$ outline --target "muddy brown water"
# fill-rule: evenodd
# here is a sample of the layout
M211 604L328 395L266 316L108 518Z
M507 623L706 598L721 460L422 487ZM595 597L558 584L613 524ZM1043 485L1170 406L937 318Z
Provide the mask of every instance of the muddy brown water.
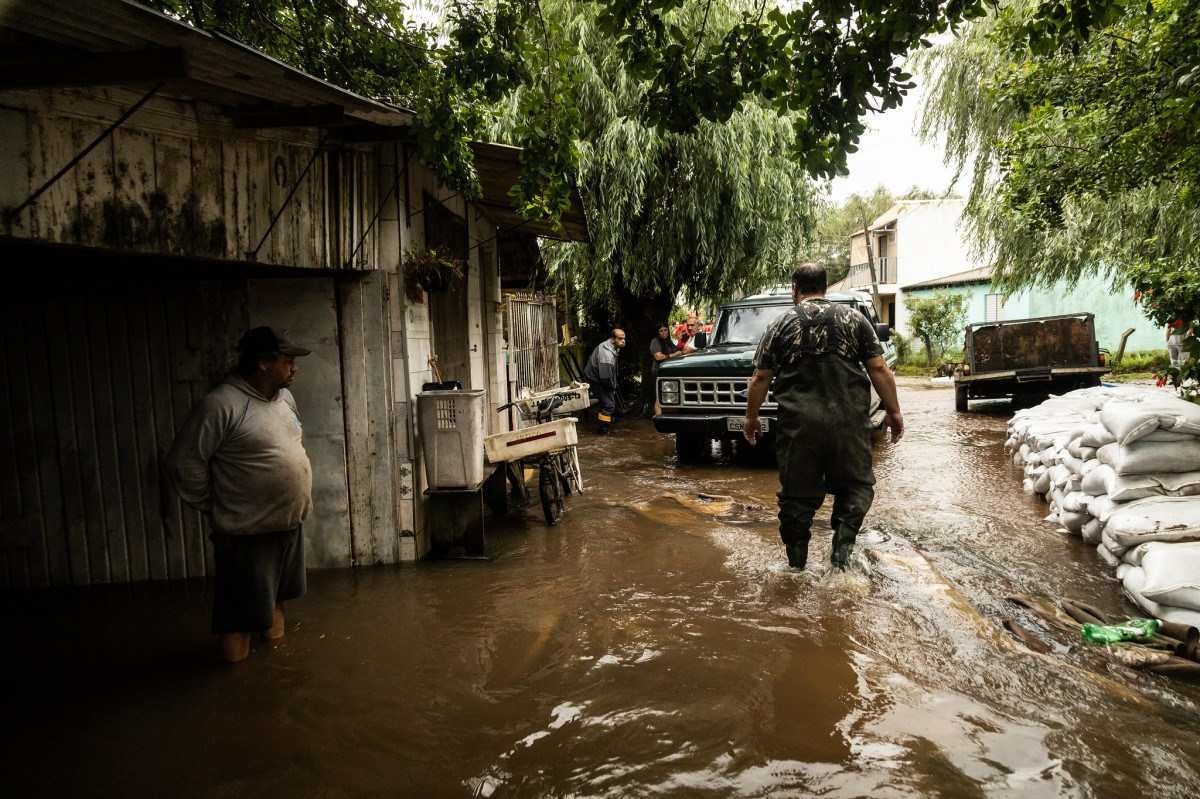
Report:
M587 489L557 528L546 528L534 511L491 527L491 562L448 562L310 575L309 595L290 606L287 642L275 649L259 645L247 663L230 669L213 662L204 585L143 586L5 597L9 684L3 761L9 795L338 796L1194 796L1200 786L1200 690L1194 685L1115 668L1077 647L1035 656L997 631L1012 591L1081 597L1113 612L1130 612L1093 551L1042 523L1045 508L1024 495L1001 447L1007 408L994 404L968 416L953 413L951 393L909 385L902 392L909 432L903 442L877 445L878 491L857 567L848 575L827 574L828 534L819 526L808 576L784 569L774 526L775 473L769 466L715 462L680 468L669 441L643 422L622 424L610 438L585 437L581 453ZM699 491L731 498L698 501Z

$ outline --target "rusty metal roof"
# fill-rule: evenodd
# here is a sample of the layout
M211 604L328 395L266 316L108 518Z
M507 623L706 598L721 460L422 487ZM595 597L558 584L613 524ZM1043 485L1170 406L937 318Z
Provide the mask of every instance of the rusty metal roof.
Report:
M320 119L332 109L342 132L349 136L356 126L360 135L367 128L364 140L382 141L398 139L413 120L413 111L361 96L306 73L230 37L200 29L129 0L0 0L0 66L6 63L10 73L42 62L60 65L56 74L85 85L99 83L71 68L73 58L121 54L126 76L114 83L149 86L165 79L164 93L208 100L237 111L271 108L284 110L283 119L295 118L294 127L324 127ZM501 144L472 143L484 196L474 201L503 229L564 240L586 240L589 235L579 194L572 192L572 202L557 231L547 223L525 220L516 213L508 193L520 177L522 149ZM182 71L165 77L154 69L164 62L162 54L181 53ZM144 55L145 69L138 70L139 53Z
M80 54L117 54L171 48L183 51L187 77L169 79L166 91L232 105L264 104L300 108L324 105L339 106L351 121L387 127L404 127L411 123L413 116L408 110L358 95L297 69L221 33L205 31L128 0L3 0L0 4L0 28L5 34L4 49L9 57L22 51L49 59ZM148 69L143 82L153 84L160 78Z
M482 197L472 201L479 206L501 227L516 232L525 232L548 238L570 241L587 241L589 235L582 202L577 192L573 190L571 206L562 216L560 229L556 230L545 222L525 220L516 213L508 192L518 182L521 171L522 148L502 144L474 142L471 146L475 154L477 168L482 186Z

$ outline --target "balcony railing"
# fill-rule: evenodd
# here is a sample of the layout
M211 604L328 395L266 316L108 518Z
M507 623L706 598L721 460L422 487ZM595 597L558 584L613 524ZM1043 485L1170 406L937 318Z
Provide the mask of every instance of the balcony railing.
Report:
M878 284L895 284L897 280L897 258L889 256L875 258L875 268ZM869 288L871 284L871 277L869 265L865 263L851 265L849 270L846 284L848 288Z

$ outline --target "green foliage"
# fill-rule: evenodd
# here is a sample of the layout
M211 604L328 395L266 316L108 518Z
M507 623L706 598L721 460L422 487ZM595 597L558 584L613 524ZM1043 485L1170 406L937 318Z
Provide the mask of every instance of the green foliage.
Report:
M1007 4L952 43L922 59L922 70L936 77L922 125L925 133L946 135L949 157L963 169L974 159L968 215L979 249L994 261L994 281L1004 290L1074 281L1089 273L1107 274L1118 291L1135 288L1149 316L1164 325L1176 320L1189 331L1200 317L1200 21L1200 4L1186 0L1155 0L1147 4L1103 5L1088 22L1096 34L1069 47L1050 47L1041 36L1044 5L1018 0ZM1162 371L1163 377L1182 389L1192 385L1200 375L1192 364ZM1184 348L1200 353L1200 344L1189 334Z
M604 0L598 24L618 40L632 78L649 82L642 104L646 116L664 129L677 132L693 130L703 122L730 120L748 98L757 98L792 120L793 154L813 176L829 177L846 171L846 158L866 128L860 119L869 111L884 111L899 106L914 83L897 61L910 51L930 45L927 37L984 15L994 0L894 0L886 3L864 0L825 0L768 8L766 3L746 10L729 24L710 22L702 27L707 36L697 36L678 22L692 4L687 0ZM1120 0L1043 0L1027 21L1022 35L1037 48L1047 51L1060 46L1075 47L1086 40L1090 29L1106 23L1122 4Z
M703 122L687 133L674 133L645 122L640 116L649 86L628 73L617 40L598 26L596 7L564 0L546 0L542 7L552 48L578 48L568 63L576 80L573 97L581 122L579 186L587 211L590 243L545 243L542 252L554 275L572 284L571 294L602 328L610 318L625 323L637 353L645 349L641 327L667 317L680 296L689 307L717 302L782 281L801 252L813 222L813 188L802 166L790 155L790 123L759 103L749 102L724 123ZM521 92L507 105L495 131L503 138L525 111ZM703 25L703 6L677 15L678 29L693 38ZM709 8L709 25L734 16L736 8L723 0Z
M815 233L805 252L804 259L823 262L828 270L830 284L843 279L850 269L850 238L853 233L864 228L864 217L868 223L888 209L897 199L881 184L869 195L853 194L838 206L824 201L818 206L816 218Z
M1112 365L1112 374L1149 373L1157 373L1166 370L1169 366L1169 357L1166 350L1154 350L1152 351L1132 352L1124 354L1120 363Z
M903 364L908 362L912 356L912 343L910 339L894 330L890 339L893 345L898 363Z
M915 338L919 339L924 345L926 364L933 364L943 351L961 335L966 321L966 300L962 295L945 292L935 292L932 297L925 298L909 295L904 300L906 309L909 315L908 324Z

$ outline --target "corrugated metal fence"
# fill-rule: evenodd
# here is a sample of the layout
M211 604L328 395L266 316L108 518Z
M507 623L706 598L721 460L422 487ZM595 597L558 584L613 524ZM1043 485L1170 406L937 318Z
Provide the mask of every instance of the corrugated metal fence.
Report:
M162 489L158 462L186 413L228 367L228 343L245 322L241 291L219 281L82 289L46 299L22 295L18 301L1 303L4 333L0 350L0 427L6 439L0 449L0 588L22 588L206 576L211 573L212 557L203 519Z
M559 385L557 312L554 299L538 295L515 295L508 295L507 314L508 348L517 384L514 388L514 395L518 389L527 387L533 391L540 391Z

